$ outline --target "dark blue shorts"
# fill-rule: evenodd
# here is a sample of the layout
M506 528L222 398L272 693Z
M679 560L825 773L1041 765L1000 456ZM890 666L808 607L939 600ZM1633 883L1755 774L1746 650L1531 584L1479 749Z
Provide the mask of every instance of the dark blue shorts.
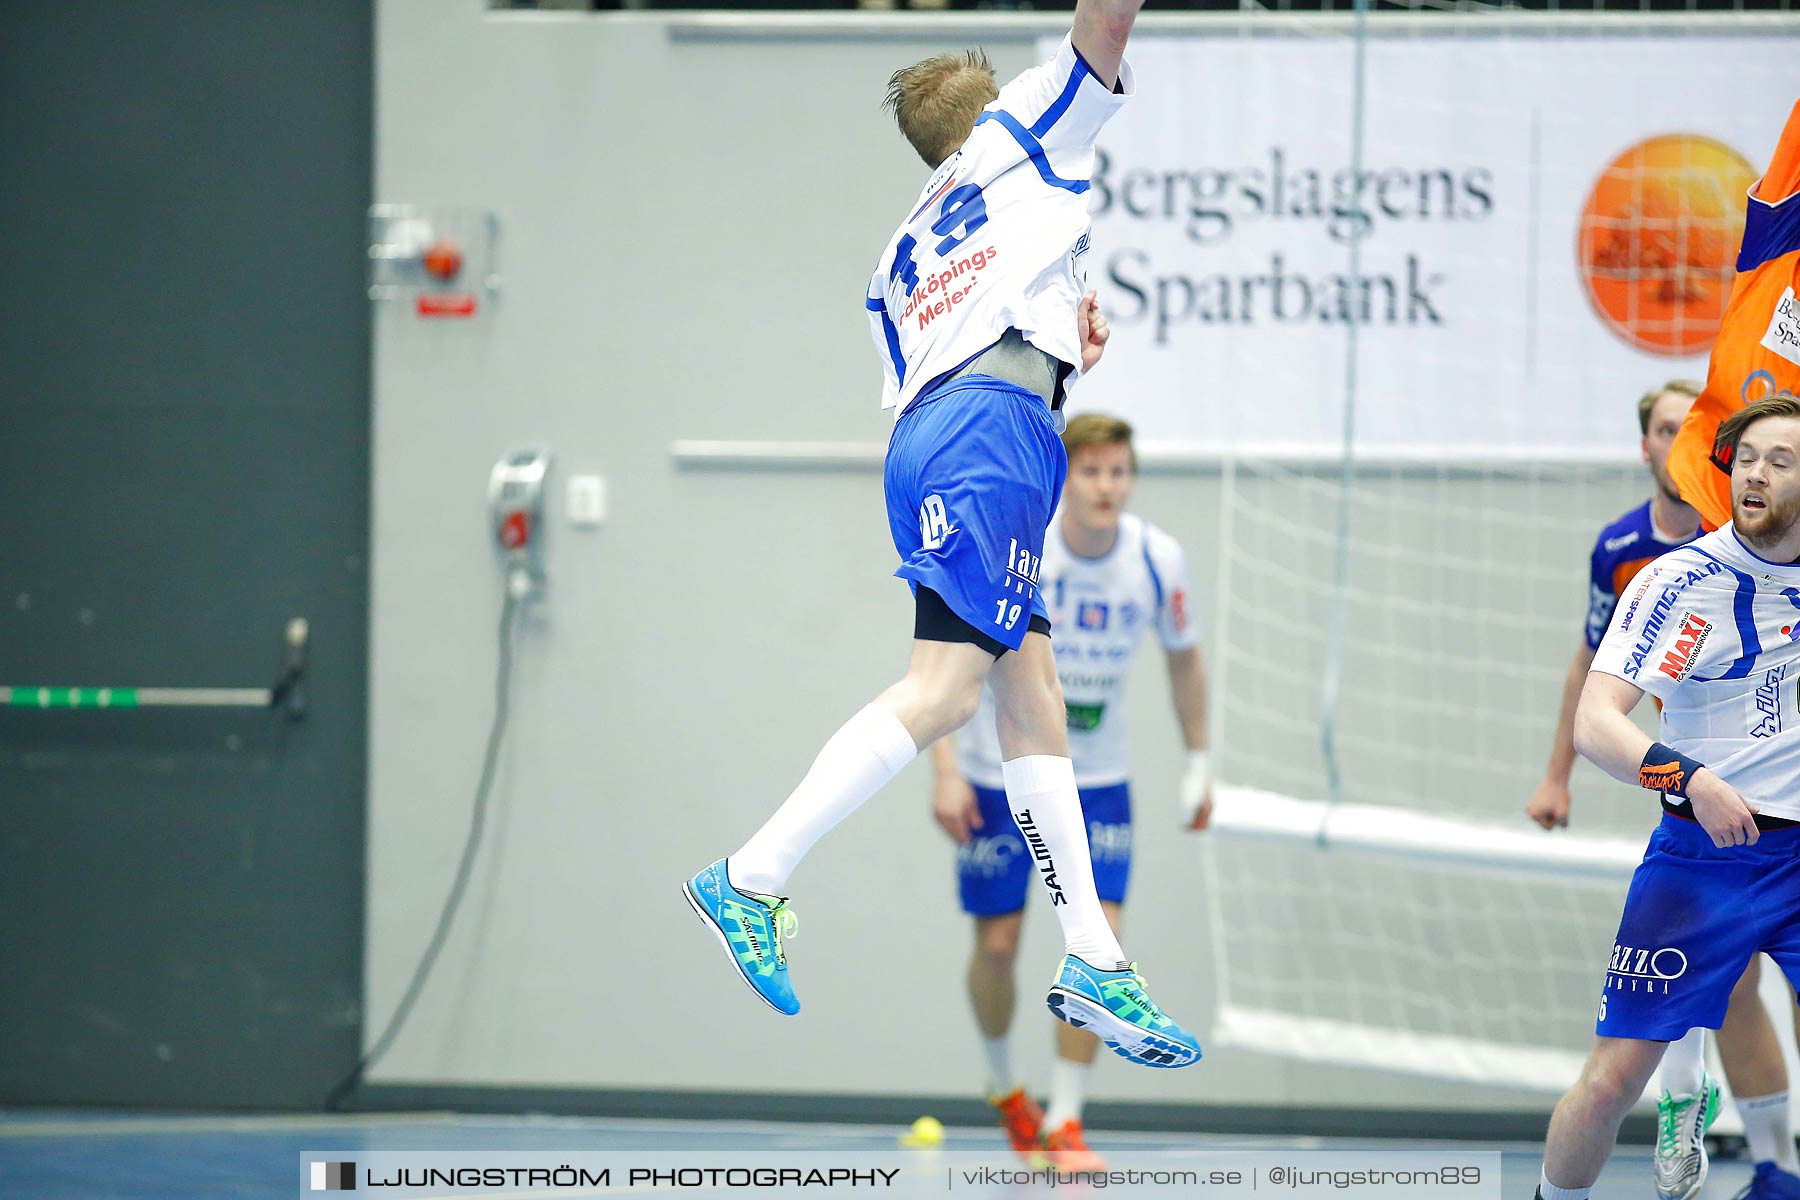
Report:
M1792 985L1800 984L1800 828L1764 831L1755 845L1718 849L1698 823L1665 814L1632 880L1606 974L1596 1031L1601 1036L1663 1041L1677 1040L1693 1027L1719 1028L1733 987L1756 952L1766 952L1780 965Z
M1002 790L975 787L983 826L969 842L957 847L959 890L963 910L973 916L998 916L1022 911L1033 871L1031 859ZM1079 795L1087 830L1097 894L1100 900L1123 904L1130 870L1132 837L1129 784L1102 787L1080 789Z
M1066 454L1045 401L1030 391L985 375L970 375L943 384L917 399L897 422L885 460L885 495L893 540L902 562L895 576L934 590L958 618L1012 650L1020 648L1033 615L1049 618L1037 585L1044 538L1066 477Z

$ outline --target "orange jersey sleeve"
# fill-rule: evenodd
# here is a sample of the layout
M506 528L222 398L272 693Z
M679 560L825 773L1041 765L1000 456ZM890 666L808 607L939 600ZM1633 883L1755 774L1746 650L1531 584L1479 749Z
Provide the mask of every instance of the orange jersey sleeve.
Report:
M1800 393L1800 201L1800 104L1794 104L1767 170L1749 193L1744 235L1736 265L1737 273L1710 358L1705 389L1688 414L1667 462L1683 499L1698 510L1707 529L1717 528L1731 520L1729 463L1713 459L1713 439L1722 420L1746 404L1778 391Z

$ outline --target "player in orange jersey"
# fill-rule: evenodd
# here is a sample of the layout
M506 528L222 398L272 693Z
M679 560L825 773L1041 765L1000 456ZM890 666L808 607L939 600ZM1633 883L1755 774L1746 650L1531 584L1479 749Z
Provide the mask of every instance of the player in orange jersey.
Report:
M1736 265L1738 271L1711 356L1705 390L1688 414L1667 463L1684 501L1699 510L1705 527L1714 530L1730 520L1730 462L1714 458L1715 434L1722 420L1751 402L1779 392L1800 393L1800 199L1800 104L1795 103L1766 172L1749 192L1744 235Z

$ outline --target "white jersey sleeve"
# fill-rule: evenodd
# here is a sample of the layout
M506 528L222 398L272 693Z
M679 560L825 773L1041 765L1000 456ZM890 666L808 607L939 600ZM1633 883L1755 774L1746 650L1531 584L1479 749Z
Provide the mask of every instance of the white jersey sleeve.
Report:
M1178 542L1162 530L1147 523L1144 530L1143 556L1150 575L1157 607L1155 625L1160 642L1166 651L1175 652L1190 648L1197 643L1198 633L1189 604L1189 580L1185 557Z
M873 338L882 364L883 375L882 404L883 409L898 407L901 379L899 373L903 368L896 328L888 315L883 294L884 276L878 273L871 280L865 302Z
M1717 560L1692 549L1680 549L1658 558L1639 572L1619 599L1590 669L1626 680L1668 705L1679 686L1692 677L1702 679L1725 672L1740 654L1734 617L1737 581Z
M1071 37L1065 37L1050 61L1026 70L1002 88L996 101L983 113L983 119L1001 120L1028 153L1043 152L1054 175L1089 179L1097 134L1135 90L1132 69L1122 60L1117 88L1109 90L1073 46ZM1012 125L1024 128L1028 136L1022 139Z

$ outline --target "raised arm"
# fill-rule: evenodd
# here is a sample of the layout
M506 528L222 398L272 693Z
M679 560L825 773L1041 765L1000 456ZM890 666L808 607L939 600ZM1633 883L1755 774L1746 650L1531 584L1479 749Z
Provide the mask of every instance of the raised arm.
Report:
M1102 83L1110 90L1116 85L1127 40L1143 0L1078 0L1072 31L1073 46Z

